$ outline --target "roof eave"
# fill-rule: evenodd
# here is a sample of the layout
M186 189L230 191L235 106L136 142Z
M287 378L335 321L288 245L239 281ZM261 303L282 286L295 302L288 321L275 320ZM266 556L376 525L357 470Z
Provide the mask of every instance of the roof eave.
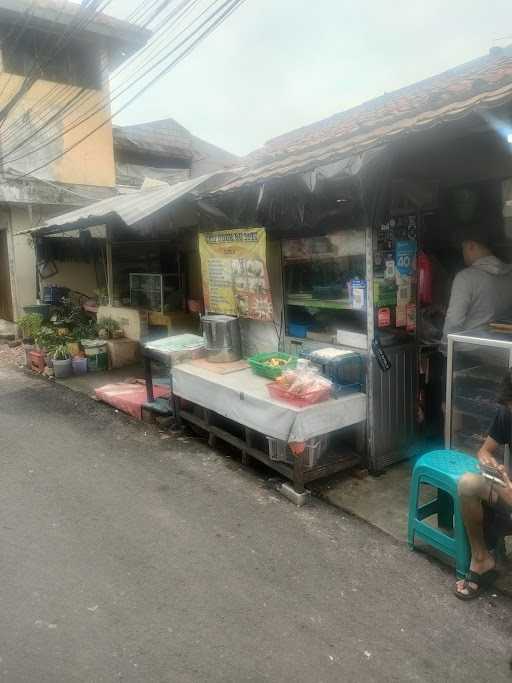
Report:
M84 28L80 32L80 37L87 36L100 38L109 42L112 47L122 49L134 51L144 46L152 36L152 32L148 30L127 22L104 14L100 14ZM19 20L20 15L30 14L32 24L36 25L45 30L49 30L59 27L66 28L70 26L75 18L77 13L81 9L78 5L70 7L73 11L63 11L56 8L43 6L28 2L20 2L20 0L0 0L0 20Z

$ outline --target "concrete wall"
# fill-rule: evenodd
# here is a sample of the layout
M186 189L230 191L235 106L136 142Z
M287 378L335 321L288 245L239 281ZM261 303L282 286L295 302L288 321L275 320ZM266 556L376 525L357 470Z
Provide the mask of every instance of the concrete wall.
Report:
M94 263L76 262L73 261L67 262L54 261L59 273L44 280L42 278L40 282L42 288L47 285L52 284L68 287L70 289L92 297L94 296L94 291L99 288Z
M63 85L41 80L30 89L9 115L3 128L5 141L1 147L5 170L12 169L20 173L29 173L59 155L107 119L110 113L108 102L108 84L104 85L102 90L90 90L85 97L64 116L59 116L41 130L43 124L56 114L63 104L62 96L56 98L55 87L63 89ZM115 183L115 165L114 161L112 127L109 122L64 156L36 172L39 177L66 183L114 187ZM18 76L0 72L0 108L18 91L23 79ZM100 110L86 122L72 130L67 130L88 112L92 113L96 108ZM66 101L81 89L66 86ZM45 96L44 112L36 108ZM28 142L24 142L32 133L35 137Z
M34 207L31 213L27 207L21 207L12 206L5 219L9 224L8 242L11 273L11 283L14 317L19 317L23 315L23 307L35 303L37 294L36 258L34 245L30 235L19 233L39 224L57 213L54 207ZM56 262L58 273L45 280L41 280L41 288L46 284L56 284L65 286L91 296L98 287L94 263L68 262Z
M147 334L147 324L148 326L147 316L142 315L138 310L126 307L118 307L105 305L99 307L97 316L98 320L107 317L116 320L120 325L128 339L135 340L139 340Z
M34 245L29 235L19 235L18 233L31 227L33 221L27 208L21 207L11 207L10 215L11 272L13 285L12 289L14 317L19 319L23 314L23 306L35 303L36 297L36 262Z

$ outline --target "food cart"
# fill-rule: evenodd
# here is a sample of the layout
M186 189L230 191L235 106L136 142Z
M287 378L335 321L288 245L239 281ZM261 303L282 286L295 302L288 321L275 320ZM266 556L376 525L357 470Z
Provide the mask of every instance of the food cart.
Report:
M366 395L360 392L302 407L271 398L268 391L269 379L254 374L250 368L226 374L218 374L192 362L175 366L173 370L174 393L180 398L179 418L206 431L209 436L209 444L213 447L218 438L241 450L244 464L253 457L291 480L297 493L304 493L304 484L353 467L360 462L360 457L348 444L326 438L330 435L339 437L347 428L364 426L366 415Z

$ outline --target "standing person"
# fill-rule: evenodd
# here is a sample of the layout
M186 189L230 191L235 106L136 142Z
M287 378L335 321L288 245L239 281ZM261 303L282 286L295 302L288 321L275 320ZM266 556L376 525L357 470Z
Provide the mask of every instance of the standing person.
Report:
M443 339L445 343L448 334L475 329L493 321L512 316L512 265L503 262L492 254L487 242L487 238L482 229L475 226L465 229L462 244L463 257L466 267L456 275L452 287L449 304L444 324Z
M497 450L499 445L506 445L510 447L512 434L512 370L509 370L503 381L498 401L500 405L488 434L477 456L480 463L498 469L505 486L493 483L480 474L466 473L459 479L458 490L461 506L462 516L471 547L471 564L465 579L457 582L455 588L455 594L459 599L468 600L476 598L483 588L490 586L496 578L496 560L489 548L494 548L500 537L512 533L512 483L502 463L497 462Z

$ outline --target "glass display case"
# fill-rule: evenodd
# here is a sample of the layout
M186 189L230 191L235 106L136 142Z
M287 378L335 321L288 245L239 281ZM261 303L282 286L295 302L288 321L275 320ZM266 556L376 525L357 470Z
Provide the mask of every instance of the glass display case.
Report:
M139 273L130 273L130 302L132 306L162 313L164 313L182 308L183 302L183 292L180 286L180 278L175 274Z
M505 334L486 329L465 333L448 335L447 383L445 431L445 446L475 455L483 443L498 407L497 400L501 382L508 369L512 366L512 334Z
M366 331L366 270L365 229L348 229L322 236L283 240L283 265L287 334L291 337L330 342L340 328L360 332Z

